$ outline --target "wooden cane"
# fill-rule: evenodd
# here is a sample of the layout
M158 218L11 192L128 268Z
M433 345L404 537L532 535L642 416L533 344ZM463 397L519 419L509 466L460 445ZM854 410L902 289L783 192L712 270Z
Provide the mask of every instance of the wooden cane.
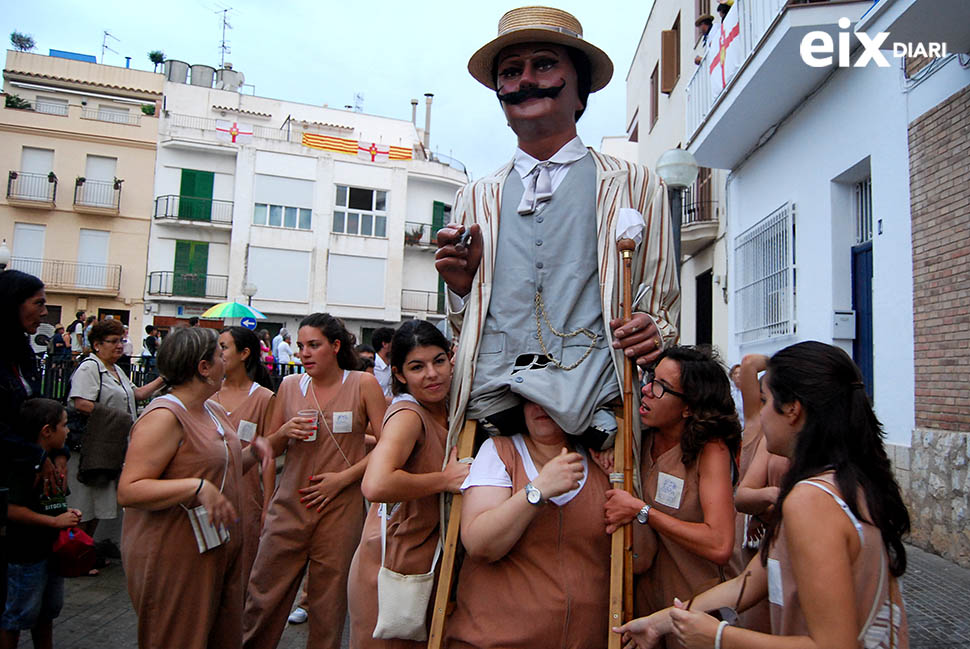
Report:
M632 527L629 523L614 532L612 539L611 568L610 624L615 626L633 619L633 570ZM624 357L623 414L618 419L619 434L614 447L614 469L617 474L622 473L624 490L633 495L633 440L634 384L635 368L633 358ZM617 247L623 262L622 288L623 296L622 306L624 325L632 319L632 259L636 244L635 240L624 238L617 241ZM610 633L608 643L610 649L619 648L621 639L618 634Z
M453 577L460 530L462 497L460 493L453 496L443 546L443 553L434 604L432 621L427 644L429 649L438 649L442 646L444 627L447 615ZM458 458L467 458L472 454L477 426L477 420L467 420L457 440Z

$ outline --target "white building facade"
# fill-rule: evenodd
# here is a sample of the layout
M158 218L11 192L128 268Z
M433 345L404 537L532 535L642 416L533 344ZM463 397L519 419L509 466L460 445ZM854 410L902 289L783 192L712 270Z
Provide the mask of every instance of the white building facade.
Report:
M467 179L463 170L429 158L413 122L240 94L233 71L220 71L215 88L205 85L207 66L191 66L191 76L202 84L187 83L177 60L168 64L155 175L155 200L145 292L147 307L159 327L171 326L221 301L249 301L269 318L256 324L273 332L284 326L294 333L302 317L323 310L343 319L359 340L367 340L372 329L415 317L437 320L445 315L434 262L433 231L448 221L455 192Z

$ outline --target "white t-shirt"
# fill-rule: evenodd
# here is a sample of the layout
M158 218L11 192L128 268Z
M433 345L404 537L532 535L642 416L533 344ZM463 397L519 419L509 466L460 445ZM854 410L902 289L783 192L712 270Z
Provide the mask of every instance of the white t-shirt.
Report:
M72 351L77 352L83 351L84 323L77 320L70 328L68 332L70 334L71 346Z
M392 395L391 384L391 367L383 360L379 354L375 354L374 363L375 363L374 374L380 385L385 396L390 398Z
M282 364L293 362L294 363L298 362L298 359L294 356L290 345L285 341L281 341L278 347L278 352L277 361Z
M513 486L511 478L495 447L493 440L489 438L483 443L471 466L469 473L461 487L462 491L474 486L489 486L509 488ZM536 479L539 473L528 450L524 438L520 433L511 437L516 450L522 460L527 477L531 481ZM583 474L578 488L548 500L559 506L563 506L574 498L582 489L585 484L588 473L588 459L584 449L580 447L576 450L582 456Z

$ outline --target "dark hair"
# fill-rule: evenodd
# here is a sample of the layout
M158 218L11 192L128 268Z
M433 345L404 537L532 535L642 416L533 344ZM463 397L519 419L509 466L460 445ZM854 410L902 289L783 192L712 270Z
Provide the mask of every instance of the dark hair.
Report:
M150 335L155 331L155 327L152 325L146 325L145 330L146 334Z
M358 344L355 349L358 355L364 353L376 354L376 350L371 345L365 344Z
M177 327L172 329L163 341L157 352L157 369L164 379L167 387L174 387L187 383L199 376L198 365L203 360L211 362L218 350L218 337L214 330L208 328L192 327Z
M798 482L829 470L835 470L835 479L843 498L857 518L865 520L858 507L858 489L862 487L872 524L880 529L888 554L891 573L898 577L906 571L906 556L902 538L910 530L910 519L883 444L884 432L870 405L858 367L842 349L816 341L797 343L780 351L768 361L766 387L771 390L775 410L780 413L785 405L799 402L804 412L804 427L798 432L790 468L781 484L775 516L768 527L763 542L762 563L766 562L771 543L775 540L782 517L782 503Z
M20 319L20 306L45 287L43 282L35 276L16 270L7 270L0 273L0 304L5 305L0 311L0 362L4 365L15 365L26 379L33 381L37 378L37 370L34 352L29 344L26 332Z
M587 56L581 50L567 46L563 46L577 75L577 95L584 107L575 112L574 119L577 123L584 113L587 105L589 95L591 92L591 65ZM498 69L498 55L502 53L500 51L493 60L491 77L493 81L497 79Z
M124 334L124 327L120 321L113 319L106 319L97 322L93 325L89 337L89 344L93 347L94 343L99 342L103 342L109 336L116 335L120 336Z
M737 456L741 441L741 428L731 393L729 379L715 352L707 346L673 346L660 353L657 363L666 358L678 363L680 375L680 388L690 413L686 420L681 442L682 462L685 466L692 465L707 442L720 439L727 445L733 461Z
M198 325L199 321L199 317L195 316L191 316L193 317L188 318L188 326L193 327Z
M375 367L375 362L368 357L360 356L359 359L359 370L365 372L369 369Z
M395 334L395 329L388 327L382 327L375 330L372 334L371 338L375 352L375 353L381 349L386 342L391 342Z
M94 323L98 319L93 315L89 315L85 321L85 324L90 324Z
M427 321L414 319L407 321L398 328L394 334L391 345L390 367L402 374L405 362L409 353L418 347L431 346L439 347L447 354L450 350L450 345L446 337L433 325ZM395 394L408 392L407 386L399 381L392 370L392 390Z
M303 318L299 325L299 329L306 326L318 329L331 343L339 341L340 346L336 356L338 365L343 370L356 370L358 366L358 358L354 350L355 338L346 328L342 321L327 313L315 313Z
M81 321L82 317L86 314L86 311L82 310L78 310L76 313L76 319Z
M269 333L267 329L264 328L259 330L256 334L259 340L263 342L267 343L267 346L271 346L271 339Z
M40 433L44 426L56 427L60 422L65 411L64 405L57 401L47 398L37 397L26 400L21 406L19 414L19 420L20 424L17 429L22 438L29 442L34 443L38 441Z
M246 375L253 381L266 388L273 390L272 381L267 368L261 359L260 339L254 332L244 327L238 326L232 326L221 329L220 333L229 333L232 338L236 350L240 352L244 349L248 349L250 353L245 362Z

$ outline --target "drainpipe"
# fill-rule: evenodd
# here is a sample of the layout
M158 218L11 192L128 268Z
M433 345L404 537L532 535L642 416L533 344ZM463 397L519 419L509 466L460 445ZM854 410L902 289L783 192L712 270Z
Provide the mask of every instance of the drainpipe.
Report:
M412 113L412 123L416 128L416 116L417 112L418 100L416 99L411 99Z
M426 116L424 134L424 144L425 148L430 150L430 134L431 114L431 110L433 95L433 93L425 93L426 101Z

